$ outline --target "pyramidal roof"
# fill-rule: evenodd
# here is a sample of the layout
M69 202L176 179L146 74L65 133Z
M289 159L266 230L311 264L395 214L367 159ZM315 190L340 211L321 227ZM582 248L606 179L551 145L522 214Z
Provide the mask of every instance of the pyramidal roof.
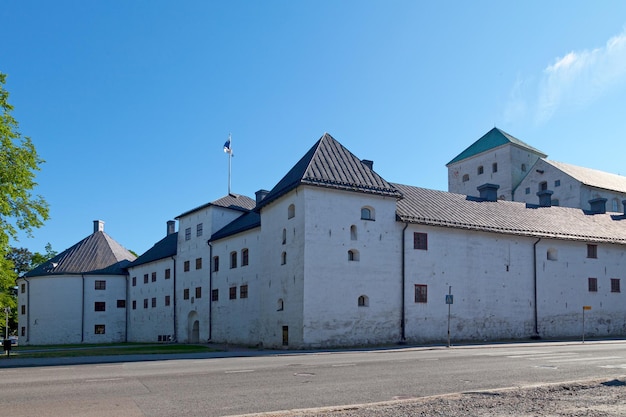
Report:
M548 156L536 148L534 148L509 134L495 127L488 132L449 162L446 166L474 156L494 148L507 144L513 144L530 151L543 158Z
M278 183L267 195L256 208L258 209L301 185L309 185L351 191L355 191L401 198L402 194L373 170L373 169L350 152L329 134L325 133L315 144Z
M67 249L48 261L28 272L25 276L30 277L50 275L85 274L120 275L125 274L124 268L137 258L103 231L103 222L94 221L94 233Z

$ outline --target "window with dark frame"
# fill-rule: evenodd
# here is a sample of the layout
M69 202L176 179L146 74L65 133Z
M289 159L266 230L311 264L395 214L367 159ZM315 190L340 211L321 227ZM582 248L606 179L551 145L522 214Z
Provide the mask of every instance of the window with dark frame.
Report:
M237 298L237 287L230 287L229 290L229 299L233 300Z
M217 289L213 289L211 293L211 300L215 302L219 300L219 290Z
M24 315L26 314L26 307L25 305L21 305L21 314Z
M96 280L95 283L95 290L106 290L106 281L104 280Z
M153 297L151 300L151 307L154 308L158 305L157 304L156 297Z
M285 265L287 261L287 256L286 252L282 252L281 257L281 265Z
M188 288L186 289L184 289L183 295L183 299L185 300L189 300L190 296L190 292Z
M106 302L95 302L94 305L94 311L100 311L98 312L106 311Z
M24 337L25 337L26 333L26 329L25 326L22 326L21 329L21 336Z
M188 272L190 269L190 262L188 259L186 262L185 260L183 266L184 272Z
M611 292L614 293L619 293L621 292L620 283L620 279L614 278L612 278L611 281Z
M122 299L118 299L117 302L117 308L126 308L126 300Z
M468 182L470 179L469 174L464 174L462 177L462 182Z
M171 300L171 299L170 295L166 295L165 297L164 304L166 306L170 306Z
M248 298L248 285L241 285L240 288L240 298Z
M137 281L137 277L132 277L132 286L136 286Z
M198 223L196 229L196 236L198 237L202 236L203 232L203 225L202 223Z
M427 285L417 284L415 286L415 303L427 303Z
M105 325L103 324L96 324L94 327L94 334L105 334Z
M195 262L195 266L196 270L202 269L202 258L196 258Z
M364 220L374 220L374 216L373 211L371 208L367 207L363 207L362 209L361 207L361 219Z
M25 294L26 286L25 284L21 284L21 291L22 295L24 292Z
M484 172L484 168L481 164L481 166L478 166L477 171L477 175L482 175Z
M215 256L214 258L213 256L213 272L215 272L219 271L219 256Z
M186 228L185 231L185 240L187 241L191 239L191 228Z
M198 299L202 297L202 287L196 287L195 290L195 298Z
M597 292L598 290L597 282L597 278L589 277L588 280L588 291L591 292Z
M164 276L165 279L170 279L171 277L171 270L172 269L169 268L165 269Z
M247 248L243 248L245 249L242 249L241 261L241 265L243 266L247 266L249 263L249 252Z
M147 298L143 300L143 305L144 309L147 309L148 307L148 300Z
M497 163L493 163L492 166L492 172L495 173L498 171L498 165Z
M587 244L587 258L597 258L597 245L593 244Z
M152 272L151 275L151 280L152 282L156 282L157 278L157 274L156 272Z
M144 284L147 284L149 281L149 274L144 274Z
M237 253L238 252L234 251L230 253L230 269L237 268Z
M419 232L414 232L414 249L419 250L427 250L428 248L428 237L427 233Z
M136 308L136 304L137 306L136 300L132 300L132 309L135 310Z

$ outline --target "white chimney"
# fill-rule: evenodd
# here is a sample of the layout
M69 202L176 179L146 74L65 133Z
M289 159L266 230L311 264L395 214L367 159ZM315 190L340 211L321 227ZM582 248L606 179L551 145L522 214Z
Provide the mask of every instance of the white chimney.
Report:
M93 221L94 227L94 233L100 232L104 232L104 221L99 220L95 220Z

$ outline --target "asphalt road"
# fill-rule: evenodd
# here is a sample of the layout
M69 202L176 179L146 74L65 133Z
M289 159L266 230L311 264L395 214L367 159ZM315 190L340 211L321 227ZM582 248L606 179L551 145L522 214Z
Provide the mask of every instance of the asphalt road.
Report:
M412 348L383 350L280 354L256 352L247 357L216 357L143 361L109 363L0 369L0 408L4 414L12 416L174 416L224 416L271 411L378 402L443 394L598 378L623 378L626 373L626 341L584 343L547 343L441 348Z

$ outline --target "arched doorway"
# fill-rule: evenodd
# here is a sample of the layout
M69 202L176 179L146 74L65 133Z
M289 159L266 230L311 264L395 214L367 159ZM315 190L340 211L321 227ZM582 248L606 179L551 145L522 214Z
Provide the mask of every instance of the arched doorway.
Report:
M200 339L199 332L199 320L197 312L193 311L189 313L188 320L188 343L199 343Z

